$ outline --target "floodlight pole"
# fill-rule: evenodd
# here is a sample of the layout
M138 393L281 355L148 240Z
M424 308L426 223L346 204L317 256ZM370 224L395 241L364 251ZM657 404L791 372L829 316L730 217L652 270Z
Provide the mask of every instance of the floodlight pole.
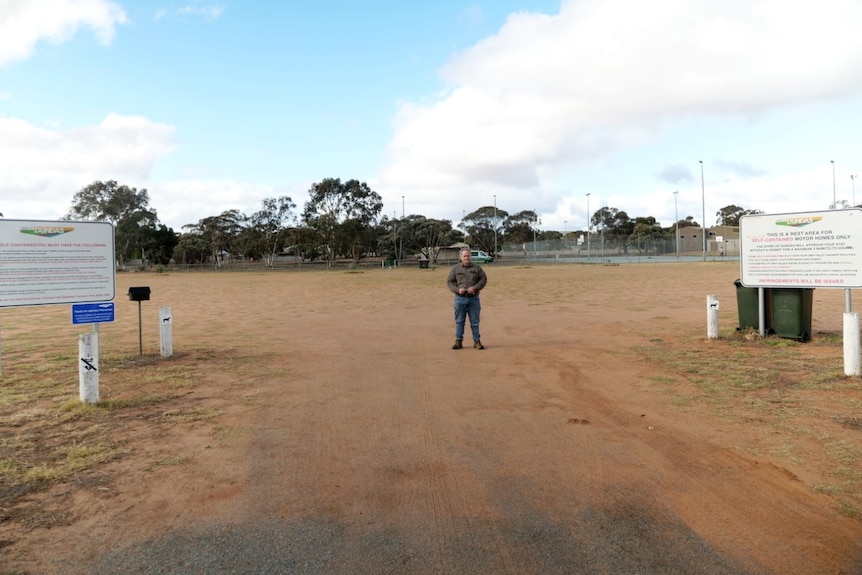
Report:
M494 257L497 258L497 212L496 197L495 193L493 197L494 199L494 253Z
M837 209L837 202L835 176L835 165L834 160L829 160L832 165L833 193L833 200L832 209Z
M679 222L678 215L678 191L674 191L675 211L675 249L677 257L678 259L679 255L679 237L678 226Z
M533 225L533 249L534 259L536 256L536 227L537 221L538 221L536 217L533 217L532 221Z
M601 230L600 228L601 236L601 248L600 263L604 260L605 253L604 236L604 230L606 224L604 218L605 217L604 210L604 206L600 207L601 217L600 219L601 223Z
M591 194L587 192L586 196L587 200L587 236L588 258L588 262L591 262L591 250L590 246L591 224L591 220L589 199Z
M702 160L699 160L700 165L701 169L702 191L702 216L703 220L702 225L702 231L703 261L706 261L706 236L705 201L704 171Z

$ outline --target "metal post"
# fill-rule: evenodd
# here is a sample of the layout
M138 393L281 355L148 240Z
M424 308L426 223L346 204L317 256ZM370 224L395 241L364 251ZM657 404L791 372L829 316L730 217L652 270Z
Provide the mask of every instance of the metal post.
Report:
M142 317L141 306L141 302L139 299L138 303L139 311L139 354L142 355Z
M496 195L494 195L494 224L493 222L494 230L494 256L497 257L497 212L496 199Z
M678 259L679 253L679 237L678 226L679 222L678 213L678 201L677 203L678 195L678 191L674 191L675 211L675 234L676 238L675 243L675 250Z
M534 259L536 256L536 228L535 228L537 220L538 219L534 218L532 224L533 222L533 247Z
M830 160L832 165L833 193L833 201L831 209L837 209L837 198L836 194L835 173L835 165L834 160Z
M604 216L604 206L600 208L601 218L600 216L601 227L600 231L601 235L601 250L600 261L603 261L604 255L605 255L604 236L603 232L605 227Z
M855 196L855 180L857 176L855 175L850 175L851 180L852 192L852 204L855 208L856 205Z
M705 207L705 195L704 176L704 172L703 163L700 159L699 162L701 167L702 185L702 216L703 220L702 225L702 234L703 256L703 261L706 261L706 230Z
M590 193L586 193L587 203L587 236L588 258L588 262L591 262L591 250L590 246L591 224L591 216L590 212L589 201Z

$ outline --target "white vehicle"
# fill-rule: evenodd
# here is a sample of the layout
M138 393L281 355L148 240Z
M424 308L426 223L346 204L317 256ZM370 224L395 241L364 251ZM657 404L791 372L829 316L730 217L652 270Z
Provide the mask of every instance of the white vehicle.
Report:
M471 250L471 261L474 261L478 263L489 263L494 261L494 258L485 252L481 250Z

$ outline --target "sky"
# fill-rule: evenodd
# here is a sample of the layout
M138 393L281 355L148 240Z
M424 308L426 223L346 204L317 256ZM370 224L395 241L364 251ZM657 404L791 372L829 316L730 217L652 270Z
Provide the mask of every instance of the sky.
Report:
M94 182L112 180L147 192L160 221L176 231L232 208L251 216L266 198L291 196L300 215L312 185L326 178L363 181L383 198L385 217L418 214L459 224L464 214L489 205L511 214L532 209L540 218L539 230L586 230L588 215L606 205L636 217L654 216L664 227L687 217L713 226L718 211L729 204L773 214L827 210L834 204L862 205L862 150L862 3L858 0L787 1L783 0L441 0L413 3L393 0L243 1L0 0L0 213L11 219L59 220L69 212L75 192Z

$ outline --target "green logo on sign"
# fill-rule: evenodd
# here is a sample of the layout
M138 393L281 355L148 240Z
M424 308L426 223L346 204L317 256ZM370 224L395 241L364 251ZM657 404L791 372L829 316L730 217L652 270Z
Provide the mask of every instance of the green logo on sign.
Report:
M74 231L75 227L44 226L36 226L32 227L25 227L20 229L21 234L34 235L49 238L54 237Z
M794 227L803 227L809 224L818 222L824 218L817 216L811 216L809 217L796 217L775 221L776 225Z

